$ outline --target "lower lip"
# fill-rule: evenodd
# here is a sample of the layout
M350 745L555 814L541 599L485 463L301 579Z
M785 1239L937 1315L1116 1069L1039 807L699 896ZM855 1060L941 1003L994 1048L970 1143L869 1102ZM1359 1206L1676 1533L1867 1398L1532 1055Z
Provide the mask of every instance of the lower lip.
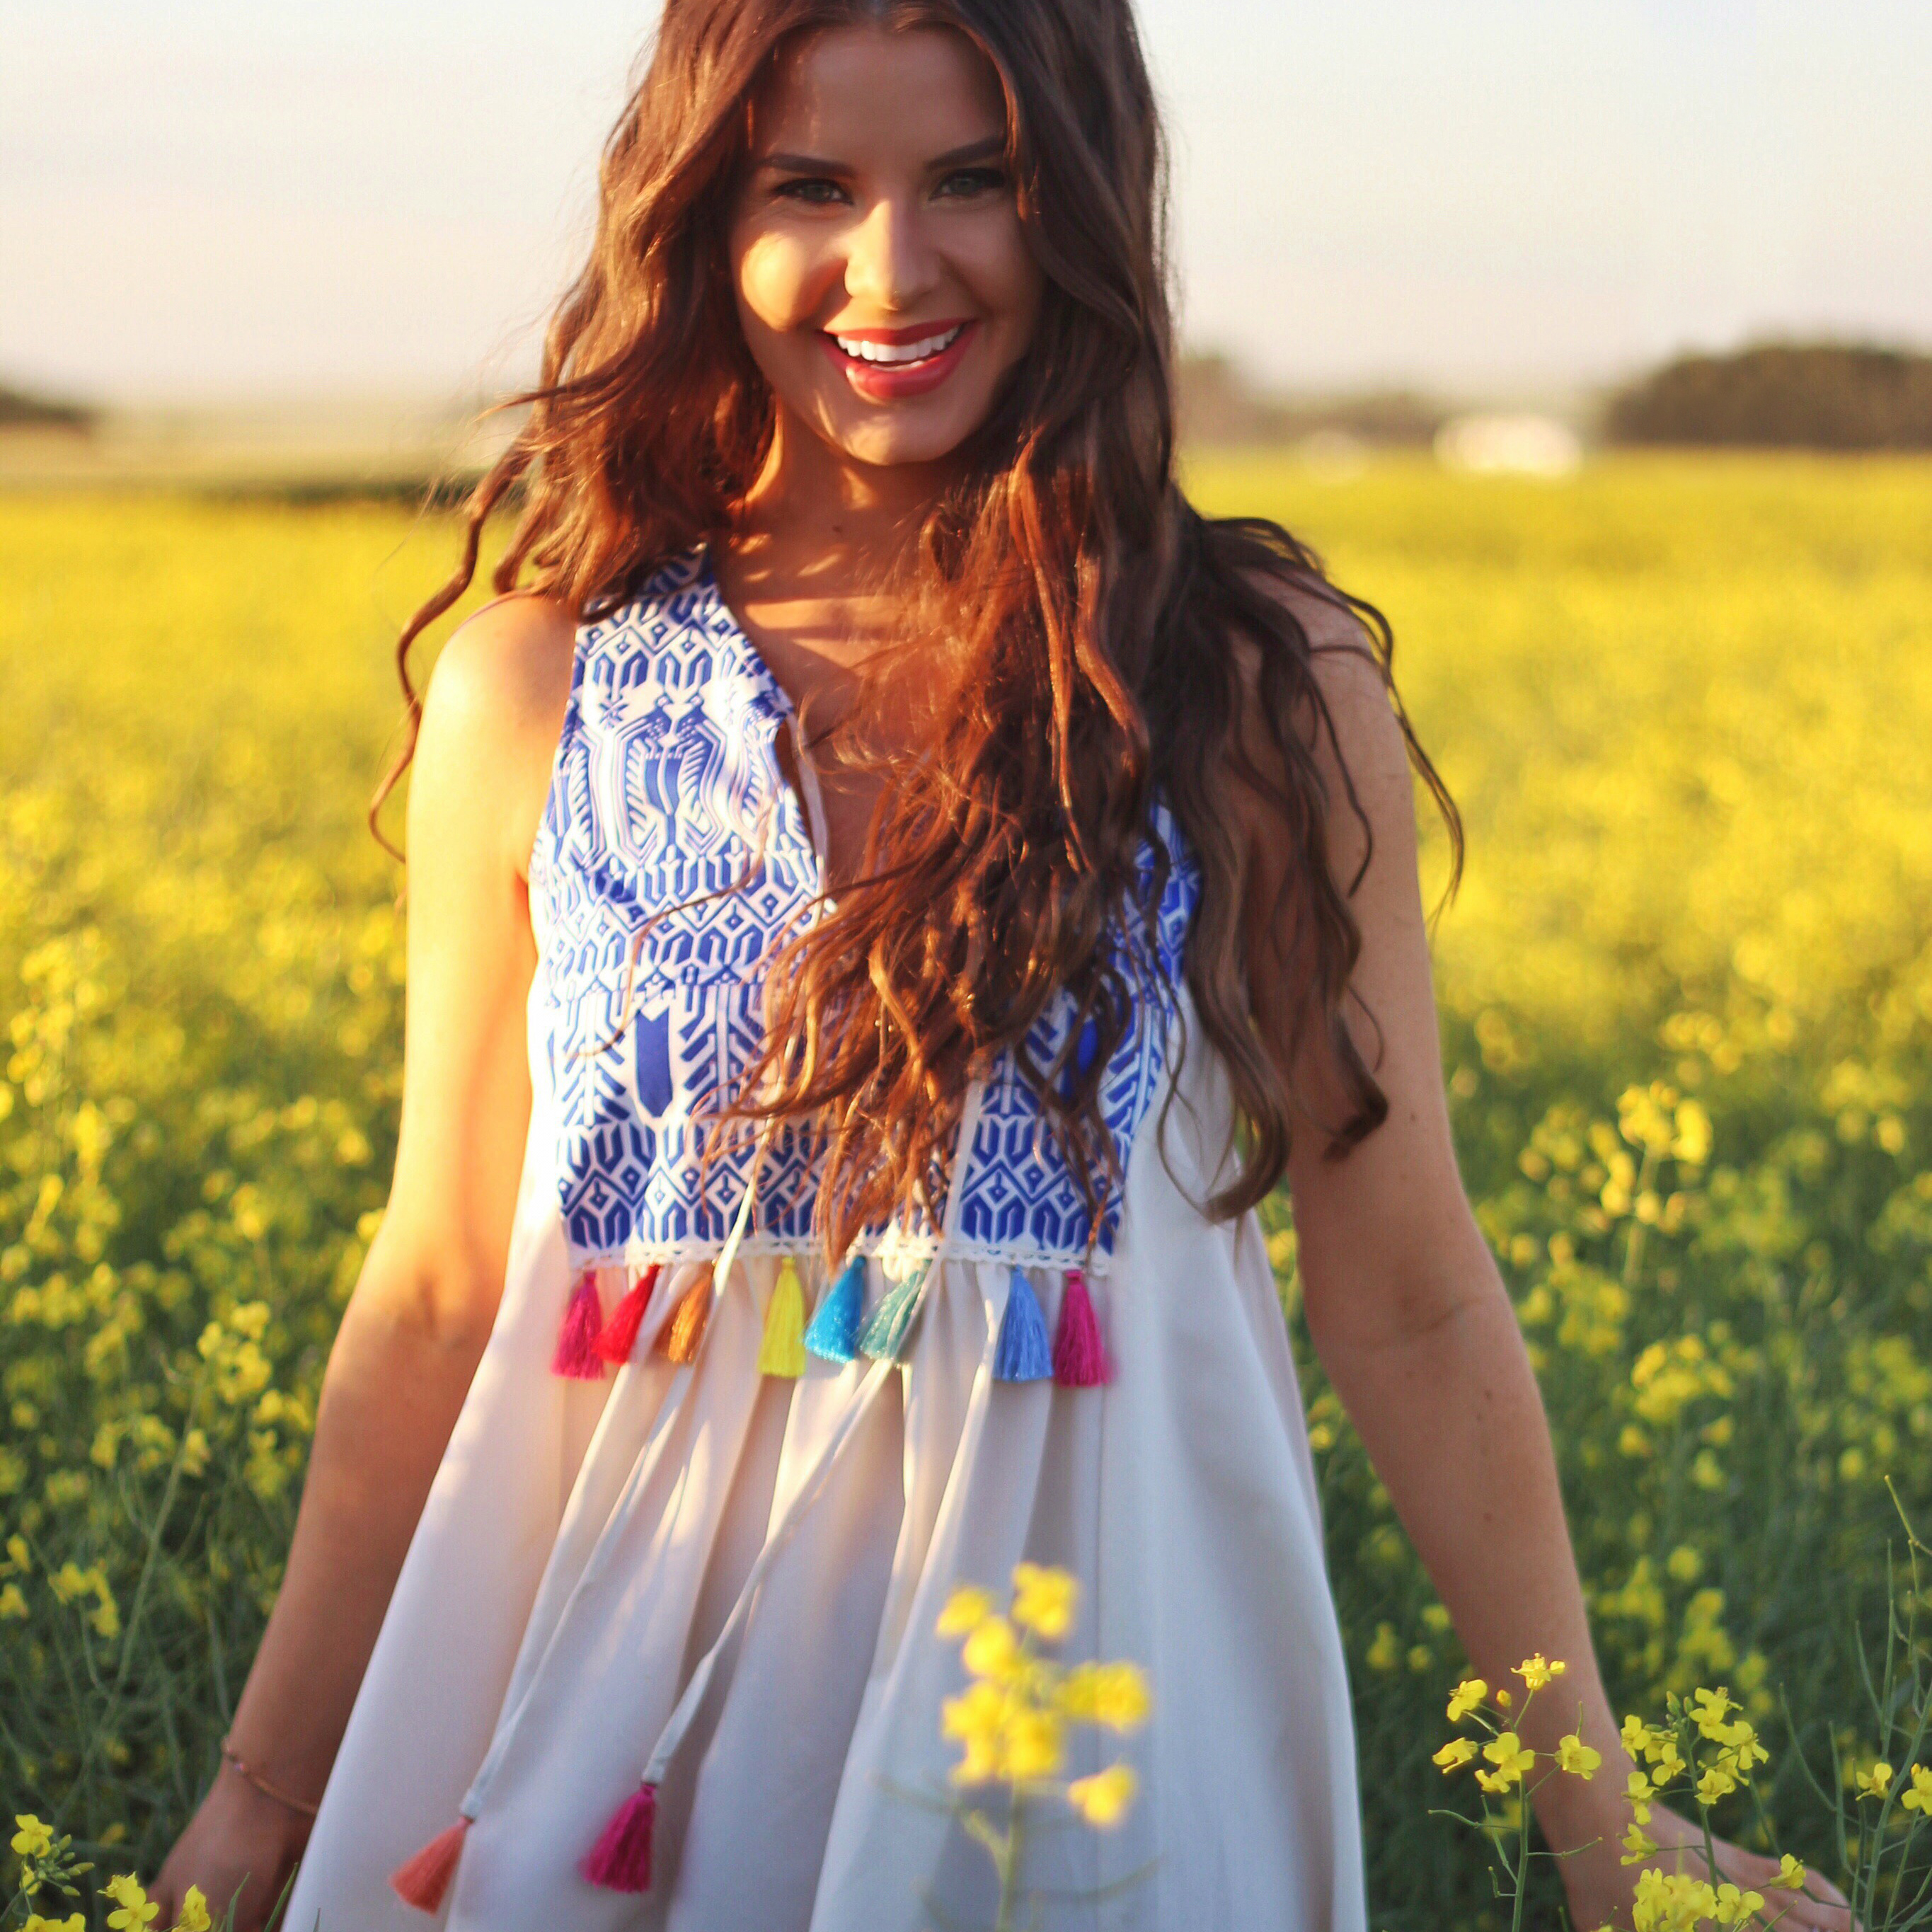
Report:
M822 337L829 353L843 370L856 392L871 401L890 401L922 396L940 387L957 368L976 332L977 322L968 322L946 350L916 363L895 366L868 362L848 356L830 333Z

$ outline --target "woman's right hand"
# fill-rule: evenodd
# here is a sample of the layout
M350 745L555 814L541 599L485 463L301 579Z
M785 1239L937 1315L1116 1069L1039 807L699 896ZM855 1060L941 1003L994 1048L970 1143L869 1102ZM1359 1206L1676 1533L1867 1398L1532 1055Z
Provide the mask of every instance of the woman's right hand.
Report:
M157 1926L175 1925L190 1886L200 1887L214 1924L220 1926L230 1900L237 1900L232 1932L262 1932L307 1843L310 1820L256 1789L225 1762L200 1808L169 1855L148 1896L160 1906Z

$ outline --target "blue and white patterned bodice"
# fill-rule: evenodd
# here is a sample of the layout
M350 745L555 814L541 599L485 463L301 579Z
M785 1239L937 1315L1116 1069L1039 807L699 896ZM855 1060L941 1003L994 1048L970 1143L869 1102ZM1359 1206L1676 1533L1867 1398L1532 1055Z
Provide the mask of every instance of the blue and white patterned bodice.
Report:
M776 739L792 724L790 703L724 603L702 550L661 568L630 604L578 632L571 692L531 873L531 901L540 951L534 1010L554 1101L556 1186L574 1265L628 1264L714 1256L724 1244L753 1166L752 1145L742 1138L702 1166L712 1110L736 1084L763 1039L763 979L770 950L806 920L820 888L820 861L797 797L779 765ZM1110 1205L1097 1230L1030 1086L1008 1053L989 1074L958 1187L954 1254L964 1258L1106 1271L1118 1213ZM1179 985L1183 945L1198 894L1198 868L1164 809L1154 826L1172 856L1156 921L1161 974L1138 973L1146 995L1102 1079L1102 1112L1123 1163L1155 1096L1172 1020L1160 988ZM746 1252L812 1252L817 1172L801 1136L778 1134L763 1161ZM1071 1019L1071 998L1051 1005L1027 1041L1036 1067L1060 1061Z

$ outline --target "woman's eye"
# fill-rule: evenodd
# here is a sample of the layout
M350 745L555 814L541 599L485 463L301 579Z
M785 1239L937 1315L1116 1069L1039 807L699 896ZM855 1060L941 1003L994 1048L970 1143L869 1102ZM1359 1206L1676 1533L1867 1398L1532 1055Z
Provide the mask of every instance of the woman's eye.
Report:
M938 195L950 198L971 198L1001 191L1007 185L1005 172L998 167L986 166L957 170L941 179L936 190Z
M821 177L799 177L781 182L774 190L778 196L818 206L836 205L847 199L845 190L839 183L830 178Z

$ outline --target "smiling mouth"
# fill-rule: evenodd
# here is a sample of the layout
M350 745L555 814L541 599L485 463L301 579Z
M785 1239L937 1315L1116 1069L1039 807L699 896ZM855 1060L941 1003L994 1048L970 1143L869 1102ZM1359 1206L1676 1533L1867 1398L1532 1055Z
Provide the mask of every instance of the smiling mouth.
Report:
M884 369L903 370L934 360L954 346L968 325L961 322L914 340L888 343L828 333L839 352L851 361Z

